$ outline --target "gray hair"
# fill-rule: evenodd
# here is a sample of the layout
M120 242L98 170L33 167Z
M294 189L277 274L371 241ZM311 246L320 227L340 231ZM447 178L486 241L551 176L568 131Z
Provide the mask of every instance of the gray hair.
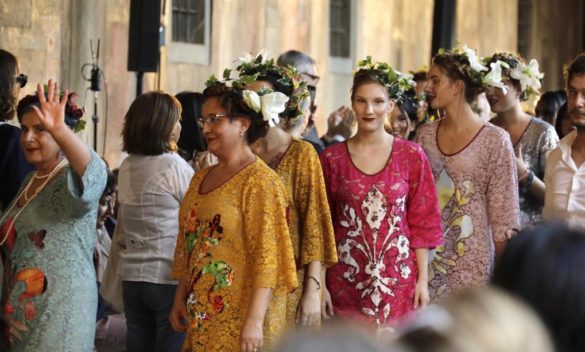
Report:
M280 55L277 60L277 65L280 66L286 67L290 65L296 68L300 72L313 72L313 67L316 63L314 59L307 54L296 50L288 50Z

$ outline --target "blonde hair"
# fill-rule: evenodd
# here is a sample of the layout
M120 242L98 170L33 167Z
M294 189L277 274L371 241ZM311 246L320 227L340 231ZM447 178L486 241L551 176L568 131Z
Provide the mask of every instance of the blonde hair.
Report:
M399 344L411 351L450 352L517 352L521 351L540 352L550 352L554 351L548 332L539 318L528 306L512 297L499 289L485 287L459 294L449 298L441 304L431 306L421 313L398 339Z

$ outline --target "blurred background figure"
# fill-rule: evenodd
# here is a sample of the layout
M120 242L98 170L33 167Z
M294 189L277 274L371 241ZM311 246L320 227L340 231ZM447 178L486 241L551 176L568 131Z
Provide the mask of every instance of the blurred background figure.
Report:
M28 77L20 71L17 59L14 55L7 51L0 49L0 170L3 170L0 174L0 213L7 207L15 196L20 186L26 175L35 169L26 159L23 150L20 145L20 141L21 129L9 123L16 115L17 106L20 89L26 85Z
M410 352L471 352L551 352L555 351L550 340L546 329L538 317L529 307L502 291L492 288L483 288L457 294L437 305L433 305L422 311L395 342L394 347Z
M399 137L404 139L411 140L414 138L417 119L417 106L414 94L407 93L397 102L385 121L384 127L387 132L392 134L396 137Z
M555 124L555 129L560 140L561 139L568 135L571 131L575 130L575 126L573 126L569 117L567 103L565 102L559 110L557 114L557 118Z
M349 138L354 134L356 123L355 114L351 107L345 106L341 106L329 115L327 122L328 122L328 128L326 134L321 139L325 147L344 141Z
M539 99L535 108L535 115L545 121L554 126L556 121L558 112L562 105L566 103L567 99L566 92L563 90L558 90L556 91L548 91L542 94Z
M300 330L285 337L278 346L270 351L275 352L358 352L391 352L396 351L393 349L383 348L375 336L368 333L358 326L336 322L327 324L320 330Z
M480 116L480 118L486 122L490 121L493 117L489 102L485 92L483 92L478 95L476 99L471 105L473 111Z
M531 229L526 229L510 241L495 270L492 280L493 284L515 295L530 305L540 315L551 334L558 351L570 352L585 351L585 299L585 277L581 269L585 267L585 232L581 229L571 228L565 223L552 223L550 224L541 224Z

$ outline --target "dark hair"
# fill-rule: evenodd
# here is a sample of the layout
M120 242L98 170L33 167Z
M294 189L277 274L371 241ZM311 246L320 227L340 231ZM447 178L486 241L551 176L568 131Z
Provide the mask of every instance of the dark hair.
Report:
M409 91L401 97L400 101L398 101L398 105L401 110L402 114L406 115L410 121L416 122L417 118L417 105L415 99L415 91Z
M181 123L181 133L178 141L179 153L182 152L187 155L182 155L186 160L190 160L193 156L194 151L202 152L207 149L207 145L205 139L196 119L202 116L202 112L201 111L204 99L203 93L184 91L175 96L182 106Z
M170 140L171 135L175 125L180 119L181 110L181 106L177 99L170 95L161 91L153 91L143 94L134 100L125 116L122 134L123 140L123 150L130 154L151 155L159 155L172 150Z
M76 132L83 129L85 126L85 121L81 120L83 116L84 112L83 108L78 107L72 100L77 96L74 92L69 93L65 107L65 122L69 128ZM35 94L25 96L19 101L17 107L17 111L18 121L21 122L25 114L35 110L31 107L35 106L40 109L40 103L37 95Z
M558 90L556 91L548 91L542 94L536 106L535 114L542 119L552 124L555 123L555 117L561 107L567 101L566 93L562 90Z
M563 132L563 121L569 118L567 102L563 103L565 104L562 104L557 113L557 117L555 123L555 129L560 140L561 139L566 135Z
M474 71L468 63L462 60L468 60L460 55L447 52L435 54L432 60L432 64L439 66L446 75L452 80L460 80L465 84L464 94L466 101L470 104L476 99L478 95L486 90L485 86L481 82L478 78L478 73Z
M413 74L413 79L415 82L422 81L427 81L428 79L428 72L426 71L418 71Z
M0 49L0 121L4 121L11 120L15 115L18 97L14 95L14 87L16 83L15 77L17 73L18 63L17 58L12 54L6 50Z
M559 351L585 351L585 282L585 277L582 271L585 266L585 231L573 228L564 223L537 224L534 228L524 230L510 241L495 269L492 282L496 285L520 297L535 309L549 329Z
M305 72L310 70L316 64L315 60L308 55L302 52L295 50L290 50L283 53L278 57L277 62L278 66L286 67L290 66L295 67L297 71L301 72Z
M390 93L388 88L384 84L384 83L380 81L377 74L372 70L363 69L358 71L354 74L352 86L350 92L350 98L352 102L354 101L355 93L359 87L366 84L375 83L381 85L386 93L386 98L391 99Z
M206 100L212 98L219 98L221 106L230 114L238 116L242 116L250 119L250 125L246 133L246 140L248 144L251 144L260 138L264 137L268 133L269 125L265 120L264 122L262 115L250 109L243 100L242 90L230 87L223 84L218 84L207 88L203 91L204 99Z
M585 53L582 53L577 56L574 59L570 64L565 66L563 70L567 85L568 85L573 76L577 75L581 75L585 74Z

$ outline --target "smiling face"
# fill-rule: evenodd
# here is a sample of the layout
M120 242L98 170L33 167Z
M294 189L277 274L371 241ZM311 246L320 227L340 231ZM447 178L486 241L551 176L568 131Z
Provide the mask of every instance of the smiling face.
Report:
M394 106L394 102L389 99L386 88L382 85L376 82L370 82L359 85L353 94L352 108L355 113L359 132L372 132L384 128L384 122L388 113Z
M220 97L211 97L206 99L202 107L202 112L203 118L210 120L203 124L202 131L207 141L208 146L208 150L219 158L230 153L236 148L245 145L245 132L249 126L249 120L243 117L231 117L227 116L228 112L221 104ZM219 117L214 119L213 116Z
M48 131L45 130L39 119L34 111L29 111L22 116L21 123L21 144L26 158L28 162L34 165L37 169L41 169L58 162L60 149L56 142Z
M432 65L428 75L429 79L426 84L425 89L425 93L428 99L427 100L430 105L433 109L444 109L457 99L455 82L446 75L442 68L438 65Z
M399 105L396 105L390 113L390 118L392 133L394 135L402 138L407 139L415 128L415 124L413 120L401 109Z

